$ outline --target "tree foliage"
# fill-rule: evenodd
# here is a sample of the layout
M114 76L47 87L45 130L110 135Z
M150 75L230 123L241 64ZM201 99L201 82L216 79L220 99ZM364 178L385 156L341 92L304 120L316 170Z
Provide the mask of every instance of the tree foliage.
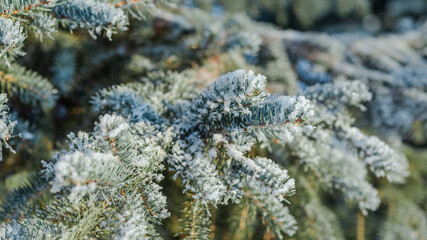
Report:
M426 24L421 24L408 31L378 36L345 33L330 35L323 33L282 30L254 20L266 12L273 12L276 24L285 23L294 16L302 26L310 26L331 11L343 15L368 13L366 1L300 1L188 1L173 6L167 1L102 0L80 1L57 0L53 1L12 0L0 2L0 55L4 58L0 68L1 91L7 94L0 94L0 142L8 151L2 154L0 188L4 193L0 198L0 239L213 239L346 239L364 235L381 239L422 239L426 223L425 182L424 152L411 149L408 145L423 147L427 141L426 94ZM306 5L313 5L313 14L307 14ZM37 38L42 36L50 37L40 42Z

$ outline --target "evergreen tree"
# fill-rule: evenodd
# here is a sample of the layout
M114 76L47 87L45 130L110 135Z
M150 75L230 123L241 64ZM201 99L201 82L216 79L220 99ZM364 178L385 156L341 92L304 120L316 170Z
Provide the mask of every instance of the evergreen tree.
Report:
M426 24L422 23L408 30L375 37L358 34L329 34L278 29L271 25L255 21L260 14L273 11L276 24L286 24L288 14L297 18L301 25L308 27L332 10L344 15L370 7L366 1L320 1L313 15L302 9L312 1L181 1L96 1L65 0L37 1L8 0L0 3L0 53L4 62L0 64L1 96L0 142L8 150L1 154L0 239L364 239L425 239L427 226L425 150L426 139L427 51ZM252 18L233 12L246 11Z

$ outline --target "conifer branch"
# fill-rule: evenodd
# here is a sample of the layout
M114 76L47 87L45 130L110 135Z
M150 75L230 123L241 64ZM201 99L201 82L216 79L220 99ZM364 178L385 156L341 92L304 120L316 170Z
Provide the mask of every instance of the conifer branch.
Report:
M9 113L9 109L7 105L7 101L8 101L6 94L0 94L0 147L0 161L3 160L3 146L4 146L14 153L15 151L9 146L8 142L10 138L11 138L14 131L15 126L17 123L16 121L12 121L10 116Z
M3 65L0 65L0 82L1 84L0 89L5 92L9 94L16 94L21 101L28 104L37 105L41 106L42 109L46 110L51 108L55 105L57 96L56 95L57 91L47 79L40 76L35 72L27 69L18 65L14 64L9 68Z

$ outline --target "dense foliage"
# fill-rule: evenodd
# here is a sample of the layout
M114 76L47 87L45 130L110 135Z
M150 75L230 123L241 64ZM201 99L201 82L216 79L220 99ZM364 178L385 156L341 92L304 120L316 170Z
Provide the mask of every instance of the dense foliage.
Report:
M427 235L427 164L427 24L417 19L425 13L413 11L411 24L397 23L388 34L372 35L373 29L333 34L280 29L276 26L314 27L322 19L338 17L359 19L381 21L375 13L379 3L359 0L313 1L269 1L247 0L232 1L82 0L7 0L0 2L0 90L0 140L2 147L0 169L0 239L365 239L425 239ZM268 20L277 26L258 21Z

